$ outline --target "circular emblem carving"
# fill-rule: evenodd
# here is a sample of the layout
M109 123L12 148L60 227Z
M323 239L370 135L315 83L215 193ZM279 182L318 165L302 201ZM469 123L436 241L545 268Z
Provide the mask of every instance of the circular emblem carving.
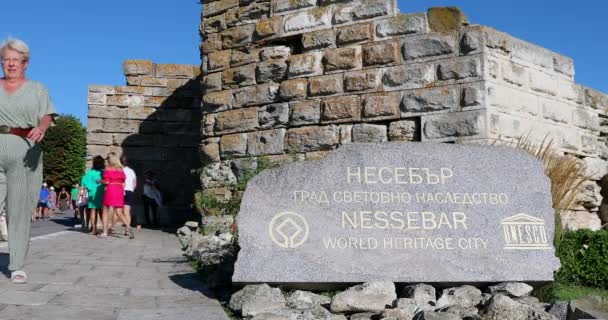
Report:
M281 248L295 248L300 246L308 239L309 231L309 227L307 221L299 214L295 212L283 212L274 216L270 222L269 227L269 234L272 241Z

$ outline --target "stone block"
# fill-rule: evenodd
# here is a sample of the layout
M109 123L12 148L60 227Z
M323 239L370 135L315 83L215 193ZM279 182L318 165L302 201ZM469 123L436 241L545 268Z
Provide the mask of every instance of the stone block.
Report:
M569 77L569 78L573 78L574 74L574 63L572 59L568 57L560 55L555 55L553 58L553 69L557 72L565 75Z
M362 46L362 50L363 66L371 66L380 65L395 64L400 63L400 59L399 48L400 46L399 41L386 41L382 42L379 42L368 44Z
M608 161L596 158L587 157L582 160L585 166L586 170L586 175L590 177L590 179L596 181L600 181L608 172ZM88 134L87 136L87 142L88 140Z
M102 132L126 133L134 133L139 132L140 124L141 126L141 121L134 120L120 119L104 119Z
M499 86L489 85L487 92L487 98L491 106L495 106L505 110L525 113L533 115L538 115L540 110L539 103L539 99L536 95L504 86ZM549 104L553 104L553 102L549 102Z
M442 114L427 116L423 117L422 130L422 141L433 140L443 140L457 138L478 136L484 132L485 124L485 117L483 112L472 111L474 112L464 112L456 114Z
M237 106L245 106L265 104L274 102L277 98L277 96L279 85L275 84L262 84L238 89L234 91L234 104Z
M208 138L203 140L200 146L200 157L203 162L216 162L221 160L220 156L219 145L220 138Z
M231 28L226 30L221 33L222 43L222 47L225 49L241 47L251 43L253 34L255 30L255 24L250 24Z
M529 86L532 90L543 93L551 95L557 95L557 80L555 76L548 74L544 72L530 69L529 72L530 79Z
M204 40L202 44L201 50L203 54L209 54L209 53L217 51L222 50L222 44L221 35L219 34L211 34L207 35L203 38Z
M289 47L285 46L275 46L273 47L268 47L261 49L260 54L261 60L263 61L275 59L288 59L291 53L291 49Z
M457 87L440 87L436 88L414 90L405 92L403 96L402 107L402 116L423 112L442 111L457 111L460 105L459 88Z
M254 1L249 4L240 6L237 14L239 23L243 24L248 23L255 23L259 20L269 17L270 13L270 3L262 1Z
M401 120L389 123L388 134L388 139L391 141L419 141L420 139L418 122L414 120Z
M106 103L106 98L107 94L103 93L89 92L87 97L88 103L88 104L92 104L105 105ZM119 92L117 93L121 94L124 92Z
M222 15L212 16L214 17L209 17L204 19L202 25L202 30L201 30L203 34L216 33L221 32L227 28L226 24L225 17L222 13Z
M602 223L599 217L596 213L585 211L580 211L562 210L561 213L561 218L565 229L570 230L589 229L594 231L598 231L602 228Z
M203 10L202 17L204 18L222 13L223 12L230 8L238 6L239 2L238 0L219 0L212 2L203 4Z
M353 125L345 124L347 125L341 125L339 126L340 132L340 145L351 143L352 143L353 139L352 138L352 129Z
M361 120L361 115L360 96L341 96L339 97L327 98L322 100L322 104L321 119L322 123L332 123L353 122L357 122Z
M457 52L457 45L455 35L428 34L422 36L411 38L407 38L403 40L403 56L405 60L410 60L429 57L433 57L443 55L453 54Z
M217 112L227 110L232 108L233 102L233 95L231 90L225 90L219 91L209 93L203 96L203 110L210 112Z
M225 88L237 88L243 86L247 86L256 84L256 68L255 64L250 64L225 70L222 74L223 80L223 84Z
M225 159L230 157L247 156L247 134L243 133L237 133L239 134L223 135L219 141L219 148L221 157Z
M252 48L241 48L239 49L233 49L230 60L230 65L233 67L254 63L256 63L260 60L259 57L260 50Z
M208 62L208 66L207 68L208 72L220 71L221 70L228 69L230 66L231 50L225 50L221 51L218 51L207 54Z
M108 95L106 98L106 104L112 106L126 106L124 107L133 106L143 106L145 100L143 96L139 95Z
M248 108L229 110L218 114L215 119L214 130L215 134L220 134L249 131L258 128L258 121L257 108L253 108Z
M604 113L606 115L608 111L608 95L593 89L584 86L584 101L585 105Z
M157 108L145 107L130 107L124 110L127 110L127 114L126 118L129 119L133 119L144 120L148 119L155 120L159 120L161 121L165 119L163 119L158 117L157 110Z
M400 66L390 67L385 70L383 78L384 90L413 89L425 87L429 86L435 82L435 70L433 64L417 64Z
M527 74L526 67L513 63L508 62L502 64L502 76L504 81L514 85L520 86L524 86L527 82Z
M256 38L260 39L265 38L276 36L280 34L283 21L283 16L275 16L268 19L264 19L257 22L255 30L255 34Z
M227 10L224 14L227 27L231 28L236 26L239 25L239 16L238 18L239 9L238 7L234 7Z
M114 86L104 85L89 85L88 88L88 92L93 93L113 94L115 94L115 88Z
M258 122L261 129L268 129L278 127L284 127L289 121L289 106L287 102L283 103L279 103L267 105L258 109Z
M548 69L548 71L553 72L553 58L556 54L545 48L539 46L507 35L510 39L509 42L512 61L523 65L532 66L540 66L543 68Z
M360 20L373 18L375 17L392 15L393 11L393 1L379 0L364 0L352 10L352 15L354 20Z
M433 7L435 8L430 8L427 12L428 21L430 29L435 32L449 33L452 32L458 32L462 26L465 26L469 24L467 17L462 12L458 7Z
M379 91L381 88L382 72L378 69L371 69L367 70L349 72L344 74L344 92L361 91Z
M316 5L316 0L272 0L272 12L275 13L290 11L299 9L312 7Z
M334 29L325 29L327 30L322 30L306 33L302 35L302 46L304 50L322 49L323 48L335 47L336 37Z
M600 131L600 126L599 118L594 111L588 110L581 108L575 108L572 115L572 124L582 129L594 131Z
M343 92L343 74L336 74L334 75L326 75L322 76L314 77L308 79L309 91L310 96L313 96L331 95Z
M247 151L248 155L253 156L267 155L274 154L280 154L284 153L284 141L285 137L286 129L282 128L280 129L270 130L253 132L247 134Z
M275 59L263 61L257 64L256 71L256 79L258 83L275 82L279 82L284 79L287 73L287 64L285 59Z
M203 114L203 117L201 126L200 130L202 138L203 137L209 137L214 135L214 131L216 114Z
M155 67L153 62L148 60L127 60L123 62L123 71L125 75L155 75Z
M314 76L323 74L322 60L323 54L322 52L314 52L310 53L295 55L290 56L288 62L289 66L288 71L288 77L290 78L303 77Z
M192 65L178 64L156 64L156 76L159 77L187 78L194 78L194 71Z
M476 57L462 57L464 58L459 58L441 61L437 63L437 79L442 81L453 80L460 80L470 78L480 77L482 75L481 70L481 64L480 60Z
M352 136L353 142L387 142L387 127L384 125L379 125L363 123L353 125Z
M290 124L292 126L296 126L314 124L318 124L320 121L320 100L305 100L307 101L290 102L289 105L291 109Z
M334 12L333 21L334 25L338 25L354 21L353 20L352 10L360 3L356 1L353 1L348 3L336 5L334 8Z
M113 143L113 137L112 133L100 133L88 132L86 135L86 141L87 145L112 145Z
M481 106L485 105L485 95L483 86L477 85L469 85L471 86L466 86L462 88L461 105L463 107L468 107Z
M286 15L284 19L283 30L284 33L289 34L299 33L321 29L330 28L331 26L331 7L320 8L315 8L307 11Z
M483 27L475 26L474 27L470 27L465 30L467 31L462 32L462 36L460 42L460 54L464 55L481 52L480 51L483 45Z
M376 22L376 35L382 38L392 36L413 34L422 33L426 33L428 28L426 15L422 13L406 14L399 13L394 17Z
M400 116L400 104L401 96L399 92L392 92L390 93L382 93L364 96L363 99L363 107L362 116L364 120L377 120L398 119Z
M311 126L289 129L286 134L286 150L289 152L307 152L333 149L338 146L340 139L339 127L331 125L329 126Z
M566 81L558 80L558 92L560 97L577 104L582 104L584 101L584 91L581 85L578 85L572 82Z
M307 95L307 91L308 83L307 79L294 79L292 80L286 80L281 83L279 89L279 95L281 99L288 100L296 100L305 99Z
M341 46L344 45L358 43L371 41L373 37L373 23L371 22L366 23L356 24L338 28L337 33L336 43Z
M348 70L359 69L362 65L362 56L360 47L349 47L345 48L341 48L333 49L326 50L323 59L324 66L325 72Z

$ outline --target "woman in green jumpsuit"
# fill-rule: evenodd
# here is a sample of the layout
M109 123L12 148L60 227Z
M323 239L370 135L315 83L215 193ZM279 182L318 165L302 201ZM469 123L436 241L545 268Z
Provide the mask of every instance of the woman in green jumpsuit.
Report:
M6 176L7 184L7 194L0 194L0 198L6 198L8 221L8 244L10 256L10 262L8 268L11 272L11 281L15 283L27 283L27 277L23 269L29 247L30 233L30 216L36 205L40 185L42 181L42 151L39 143L44 137L46 130L51 126L56 110L49 97L47 89L40 83L26 79L25 74L29 61L29 48L23 41L16 39L9 39L0 45L1 64L4 76L0 81L0 171Z
M105 164L104 158L98 155L93 158L92 168L87 171L81 180L81 184L88 192L88 201L89 217L88 221L90 224L90 234L97 234L97 216L101 213L104 188L101 183L103 171Z

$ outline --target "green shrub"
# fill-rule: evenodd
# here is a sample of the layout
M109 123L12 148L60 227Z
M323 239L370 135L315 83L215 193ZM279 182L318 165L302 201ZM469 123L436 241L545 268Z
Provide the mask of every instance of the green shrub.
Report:
M557 282L567 283L604 289L608 289L608 230L597 231L585 230L569 231L564 232L560 246L557 250L557 255L561 261L561 267L556 276Z

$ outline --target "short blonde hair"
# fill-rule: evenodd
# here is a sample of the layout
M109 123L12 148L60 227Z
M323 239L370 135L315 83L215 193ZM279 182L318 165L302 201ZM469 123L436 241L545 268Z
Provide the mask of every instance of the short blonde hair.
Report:
M0 54L1 56L4 52L4 51L8 49L16 51L22 54L23 55L25 60L29 62L30 56L30 50L28 45L23 41L19 39L10 37L0 43Z
M119 156L114 152L110 152L107 157L107 165L109 168L118 169L122 169L123 167L123 165L121 164Z

